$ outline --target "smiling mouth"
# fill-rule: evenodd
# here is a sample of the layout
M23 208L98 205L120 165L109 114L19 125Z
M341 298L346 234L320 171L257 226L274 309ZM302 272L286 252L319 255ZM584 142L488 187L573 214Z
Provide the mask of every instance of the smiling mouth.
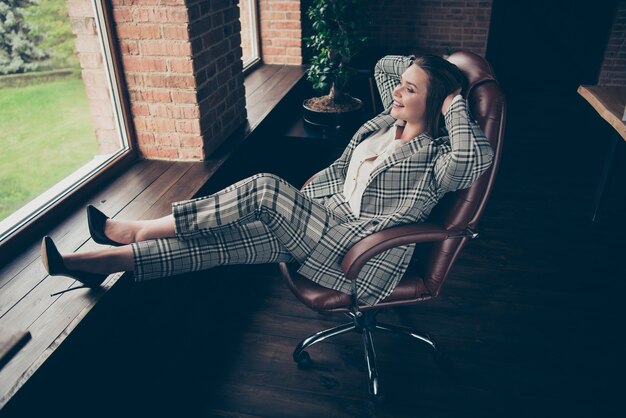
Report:
M393 107L396 108L400 108L405 107L396 101L393 101Z

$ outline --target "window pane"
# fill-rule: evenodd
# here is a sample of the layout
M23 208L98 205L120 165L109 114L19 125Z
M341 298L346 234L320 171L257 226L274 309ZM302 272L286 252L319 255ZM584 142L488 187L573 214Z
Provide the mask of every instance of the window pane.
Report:
M241 34L242 57L244 69L259 60L259 37L257 23L257 4L256 0L240 0L239 4L240 10Z
M90 0L51 0L41 1L26 0L6 3L0 7L0 32L9 30L18 35L10 38L0 38L0 142L2 149L0 156L0 240L15 228L71 191L115 157L129 148L118 116L119 99L112 82L111 57L103 48L108 49L108 40L101 36L102 18L100 4Z

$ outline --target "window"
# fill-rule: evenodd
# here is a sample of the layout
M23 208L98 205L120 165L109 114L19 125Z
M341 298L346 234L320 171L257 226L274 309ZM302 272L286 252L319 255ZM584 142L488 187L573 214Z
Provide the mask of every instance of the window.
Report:
M0 29L9 29L18 35L12 40L19 43L20 48L10 45L11 39L0 37L0 85L0 163L0 243L16 231L74 192L98 173L129 155L130 148L120 91L121 84L116 75L109 24L111 20L106 0L51 0L41 1L26 0L19 2L11 2L0 7Z
M254 64L260 61L258 19L258 4L256 0L240 0L239 4L240 10L241 33L242 57L244 70L250 67Z

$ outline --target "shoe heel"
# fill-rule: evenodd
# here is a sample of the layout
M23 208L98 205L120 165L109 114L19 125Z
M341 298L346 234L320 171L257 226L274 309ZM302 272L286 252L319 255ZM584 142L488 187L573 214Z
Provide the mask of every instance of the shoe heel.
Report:
M69 270L64 266L63 258L57 249L53 241L49 236L45 236L42 241L41 260L47 272L51 276L61 275L72 278L78 281L81 285L50 294L54 296L74 290L82 288L95 288L99 286L106 280L109 275L83 272Z
M88 288L89 287L84 285L81 285L77 286L66 289L50 294L51 298L52 297L59 295L75 290L86 288Z

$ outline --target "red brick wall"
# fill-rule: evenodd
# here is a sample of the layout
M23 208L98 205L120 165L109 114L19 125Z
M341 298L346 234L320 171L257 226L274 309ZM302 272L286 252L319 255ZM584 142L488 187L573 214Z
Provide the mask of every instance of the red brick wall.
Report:
M195 112L197 121L198 108L195 93L196 84L191 58L192 53L187 31L188 18L187 9L181 0L167 7L159 7L157 1L132 2L123 0L113 0L113 7L115 26L120 45L124 70L129 93L134 124L140 155L146 158L156 158L173 159L178 158L182 138L188 144L193 136L193 145L197 152L193 157L200 158L202 141L199 125L194 128L187 126L185 116Z
M189 34L191 42L196 81L197 101L199 108L199 124L204 140L204 155L208 156L247 119L245 99L244 80L242 70L241 28L237 0L187 0L189 7ZM197 125L197 115L184 123L187 130Z
M620 1L618 6L611 33L600 74L598 84L603 85L622 86L626 86L626 1Z
M239 11L236 0L112 0L113 13L131 105L132 117L140 155L145 158L188 160L199 160L207 157L239 126L245 122L246 116L241 57ZM102 61L90 2L83 0L67 0L73 28L77 36L77 46L98 139L104 151L110 148L109 141L117 142L110 99L102 69Z
M245 119L245 97L241 72L241 53L239 31L239 14L235 2L227 0L206 1L182 0L143 0L139 1L113 0L114 18L122 56L140 154L146 158L197 160L208 157Z
M289 64L298 65L302 63L302 44L301 39L302 35L301 26L300 0L259 0L259 4L261 40L261 51L263 62L269 64Z
M115 25L120 44L139 152L145 158L202 159L211 154L236 128L245 122L245 98L241 68L241 43L238 0L112 0ZM373 24L367 28L371 44L440 52L449 46L471 49L481 54L485 53L492 0L478 1L421 1L417 2L368 0L363 4L369 9ZM91 7L86 0L68 0L85 79L101 146L105 150L117 145L110 100L104 82ZM270 64L302 64L302 10L311 1L289 0L259 0L263 61Z
M191 160L206 158L239 126L246 121L245 98L241 68L241 42L238 0L112 0L115 25L120 45L139 151L142 157ZM373 22L367 29L370 45L380 45L400 51L414 50L441 53L448 47L468 49L485 55L491 12L492 0L422 0L414 2L403 0L364 0ZM93 118L102 152L111 152L119 147L108 89L105 84L102 59L96 34L92 6L88 0L67 0ZM258 0L261 18L262 53L264 62L272 64L300 64L302 60L302 10L306 10L310 0ZM601 84L626 85L626 1L622 0L619 5L600 78Z
M376 0L366 0L372 24L368 34L370 44L384 46L388 48L395 48L399 51L416 51L436 53L443 53L447 47L467 49L482 55L485 55L493 0L423 0L419 1L391 0L382 1Z

